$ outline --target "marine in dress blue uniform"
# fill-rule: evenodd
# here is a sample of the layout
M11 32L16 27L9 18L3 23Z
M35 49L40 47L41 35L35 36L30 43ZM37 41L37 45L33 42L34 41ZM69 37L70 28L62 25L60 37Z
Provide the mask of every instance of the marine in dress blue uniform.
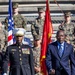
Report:
M23 39L24 34L23 31L17 31L15 35L17 39L16 38L16 43L7 47L5 57L3 61L3 75L6 75L8 67L8 62L10 62L10 74L13 75L34 75L34 67L33 58L33 54L30 46L28 45L26 45L22 44L22 40L21 39ZM21 42L19 41L21 40Z

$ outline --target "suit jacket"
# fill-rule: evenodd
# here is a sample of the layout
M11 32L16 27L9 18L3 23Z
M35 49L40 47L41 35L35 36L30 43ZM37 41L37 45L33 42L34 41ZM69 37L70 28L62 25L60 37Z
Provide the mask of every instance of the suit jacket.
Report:
M8 62L10 62L10 71L11 75L34 75L34 69L33 56L32 51L30 46L22 44L20 47L18 44L16 44L8 46L6 52L3 62L3 73L7 73L7 67L8 69L7 65L8 67Z
M68 75L75 75L75 59L73 51L73 46L72 45L65 42L64 45L65 43L64 47L64 51L62 56L60 59L58 52L58 46L57 42L58 41L54 42L48 45L48 50L46 56L46 64L48 72L49 75L51 69L55 69L55 75L59 75L58 74L57 70L60 70L60 66L64 69L67 74ZM70 59L70 63L69 61Z

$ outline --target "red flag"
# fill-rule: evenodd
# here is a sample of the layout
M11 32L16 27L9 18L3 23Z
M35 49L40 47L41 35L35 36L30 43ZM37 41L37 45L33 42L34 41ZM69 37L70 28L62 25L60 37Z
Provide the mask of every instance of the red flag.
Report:
M47 75L46 67L45 62L46 53L48 44L51 42L51 38L53 31L53 29L51 19L49 8L48 0L46 0L46 6L45 19L43 31L42 43L41 48L41 54L40 58L42 59L40 59L41 61L40 65L41 63L41 72L44 74L42 75Z

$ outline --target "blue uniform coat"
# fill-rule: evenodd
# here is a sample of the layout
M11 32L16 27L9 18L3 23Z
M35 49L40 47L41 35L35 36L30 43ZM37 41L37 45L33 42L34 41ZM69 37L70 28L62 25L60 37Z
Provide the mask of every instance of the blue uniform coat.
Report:
M3 61L3 73L7 73L8 63L9 61L10 63L10 74L13 75L34 75L34 70L33 57L32 51L30 46L22 44L21 46L18 46L18 44L13 44L15 45L8 46L6 52L5 57Z

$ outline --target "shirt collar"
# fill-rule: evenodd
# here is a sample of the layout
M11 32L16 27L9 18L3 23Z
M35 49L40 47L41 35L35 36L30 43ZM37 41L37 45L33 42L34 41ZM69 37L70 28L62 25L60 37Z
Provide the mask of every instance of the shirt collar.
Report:
M57 44L60 45L64 46L64 41L63 43L59 43L57 40Z

